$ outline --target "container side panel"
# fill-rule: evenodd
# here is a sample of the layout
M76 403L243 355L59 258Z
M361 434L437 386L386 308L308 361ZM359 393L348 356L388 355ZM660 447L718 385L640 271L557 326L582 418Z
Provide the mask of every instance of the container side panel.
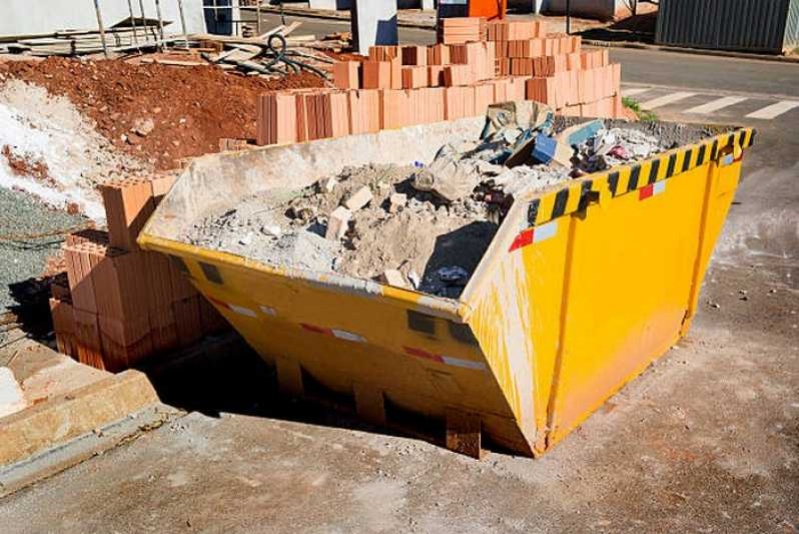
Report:
M524 452L524 440L515 428L514 418L472 332L456 315L434 314L421 304L425 297L411 292L403 292L408 300L392 299L390 294L399 290L377 286L372 294L328 286L271 272L254 263L224 254L206 252L182 257L195 285L265 360L273 364L280 359L288 360L327 389L341 395L354 396L354 384L364 384L381 392L395 405L431 418L443 419L446 408L455 408L481 415L485 431L500 437L496 441Z
M552 413L552 442L557 441L584 419L608 397L670 347L679 335L681 324L688 307L689 295L699 244L698 238L707 165L658 183L663 190L649 197L636 191L615 199L611 206L591 206L584 217L576 216L567 314L563 337L563 356Z
M482 270L479 288L469 300L475 310L469 319L482 348L530 446L538 450L542 450L547 422L547 405L550 393L558 339L567 235L567 228L559 221L554 221L535 230L530 228L525 217L526 206L514 206L493 251L489 253L491 263Z

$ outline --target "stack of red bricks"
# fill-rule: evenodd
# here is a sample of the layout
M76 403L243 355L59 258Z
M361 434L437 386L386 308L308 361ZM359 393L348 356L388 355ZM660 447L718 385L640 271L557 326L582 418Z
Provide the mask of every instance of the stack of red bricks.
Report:
M100 188L106 210L108 231L86 230L68 236L64 248L67 269L66 277L57 278L52 287L51 310L59 351L73 357L86 365L115 372L131 367L150 357L178 348L192 345L206 335L228 328L225 321L211 305L199 295L176 266L164 255L142 251L136 243L138 233L172 183L172 177L151 180L132 179L110 182Z
M536 65L536 77L527 81L527 99L543 102L566 116L607 117L621 117L623 112L620 93L621 75L620 64L610 64L607 49L546 58L558 60L541 66Z
M258 104L258 145L283 144L362 133L373 133L380 130L483 115L490 104L514 100L534 100L548 104L563 114L612 118L621 116L620 67L609 63L606 51L582 52L580 38L559 34L547 34L544 23L536 21L487 21L480 19L445 19L440 33L441 43L433 46L373 46L366 61L347 61L336 63L332 69L336 89L308 89L262 95Z
M460 44L483 40L487 30L487 24L485 18L474 17L469 18L446 18L440 19L437 30L438 42L446 44Z

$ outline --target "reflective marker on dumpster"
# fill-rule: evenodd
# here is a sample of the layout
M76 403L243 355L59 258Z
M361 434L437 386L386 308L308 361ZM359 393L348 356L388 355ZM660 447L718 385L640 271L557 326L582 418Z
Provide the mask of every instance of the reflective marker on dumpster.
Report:
M654 184L650 184L643 188L639 192L639 200L644 200L664 192L666 188L666 182L661 181Z
M304 323L301 323L301 327L305 330L319 334L335 337L344 340L354 342L363 343L367 342L365 338L357 334L342 330L321 327Z
M521 232L514 240L510 247L509 252L512 252L516 250L532 244L541 242L547 239L554 237L557 233L557 221L553 221L538 227L528 229Z
M410 355L418 358L425 359L452 366L478 370L484 370L487 368L484 363L452 357L444 355L439 355L433 354L421 349L409 347L404 347L405 352Z

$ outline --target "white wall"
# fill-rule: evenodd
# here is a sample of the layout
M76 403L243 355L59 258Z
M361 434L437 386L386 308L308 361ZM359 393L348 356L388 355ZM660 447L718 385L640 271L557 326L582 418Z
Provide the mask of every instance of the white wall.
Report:
M355 0L354 7L357 12L357 27L353 28L358 52L363 55L368 55L369 47L376 45L398 45L397 14L396 0Z
M48 33L66 29L97 29L97 22L93 0L1 0L0 5L0 35L22 35ZM100 0L100 7L105 27L110 27L129 16L127 0ZM205 31L205 26L202 7L202 0L183 0L188 33L200 33ZM178 5L176 0L160 0L162 17L174 22L165 28L166 33L181 33L181 29ZM156 19L155 0L142 0L147 17ZM135 15L140 17L139 0L131 0Z

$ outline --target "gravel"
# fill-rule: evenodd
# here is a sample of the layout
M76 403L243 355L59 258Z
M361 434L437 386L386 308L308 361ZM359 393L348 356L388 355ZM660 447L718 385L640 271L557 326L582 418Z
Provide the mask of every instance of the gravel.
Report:
M32 199L29 195L6 189L0 188L0 313L4 313L12 306L19 303L11 294L11 285L31 278L42 276L47 258L58 252L63 238L59 236L22 240L9 240L10 237L26 236L45 233L77 227L85 224L87 220L80 216L70 215L65 212L51 209Z

